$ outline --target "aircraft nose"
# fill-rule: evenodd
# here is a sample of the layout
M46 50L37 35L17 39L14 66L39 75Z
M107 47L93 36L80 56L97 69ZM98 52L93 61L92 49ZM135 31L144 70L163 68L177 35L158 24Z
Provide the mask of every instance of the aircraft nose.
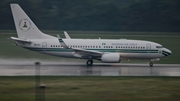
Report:
M169 49L165 48L163 52L164 55L167 56L172 54L172 53Z
M165 50L169 53L170 56L172 53L169 49L167 49Z

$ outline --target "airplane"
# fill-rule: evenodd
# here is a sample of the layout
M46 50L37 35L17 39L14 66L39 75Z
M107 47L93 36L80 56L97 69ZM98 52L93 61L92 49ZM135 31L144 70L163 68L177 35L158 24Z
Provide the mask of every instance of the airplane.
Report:
M160 58L165 57L171 55L172 52L168 49L157 43L149 41L138 40L116 39L100 39L102 38L96 39L73 39L69 36L67 32L64 32L66 38L64 39L59 36L55 37L41 32L33 22L18 4L10 4L14 21L17 33L18 38L14 37L10 37L11 40L15 41L16 45L29 50L33 51L54 56L70 58L74 58L85 59L88 61L86 62L87 66L93 66L93 60L98 60L104 63L118 63L123 59L146 59L150 60L149 65L152 66L154 61L160 60Z

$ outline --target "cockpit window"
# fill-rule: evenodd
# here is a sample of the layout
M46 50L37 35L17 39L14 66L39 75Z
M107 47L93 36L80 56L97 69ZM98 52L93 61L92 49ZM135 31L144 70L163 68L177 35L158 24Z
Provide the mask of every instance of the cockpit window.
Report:
M163 46L156 46L156 48L163 48Z

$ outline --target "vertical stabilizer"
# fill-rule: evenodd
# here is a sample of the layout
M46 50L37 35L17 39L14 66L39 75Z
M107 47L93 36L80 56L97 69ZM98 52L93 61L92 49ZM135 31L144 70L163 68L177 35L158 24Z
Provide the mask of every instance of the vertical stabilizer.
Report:
M23 39L44 39L55 38L55 37L42 33L36 26L32 21L22 9L18 4L10 4L14 20L16 29L18 36L18 38Z

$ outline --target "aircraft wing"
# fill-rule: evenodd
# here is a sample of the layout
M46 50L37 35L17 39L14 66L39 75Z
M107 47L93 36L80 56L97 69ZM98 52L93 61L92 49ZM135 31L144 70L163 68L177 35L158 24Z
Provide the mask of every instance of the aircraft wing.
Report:
M30 43L28 44L33 43L29 40L25 40L14 37L10 37L10 39L16 42L26 43Z
M81 58L89 58L89 56L96 57L101 57L103 53L104 52L101 52L93 50L87 50L80 48L76 48L68 47L64 41L62 40L64 39L59 38L59 41L62 47L71 49L75 52L72 54L76 57Z
M85 50L81 48L72 48L70 49L74 50L74 55L78 57L87 57L91 56L96 57L102 57L100 56L104 53L102 52L101 52L93 50Z

